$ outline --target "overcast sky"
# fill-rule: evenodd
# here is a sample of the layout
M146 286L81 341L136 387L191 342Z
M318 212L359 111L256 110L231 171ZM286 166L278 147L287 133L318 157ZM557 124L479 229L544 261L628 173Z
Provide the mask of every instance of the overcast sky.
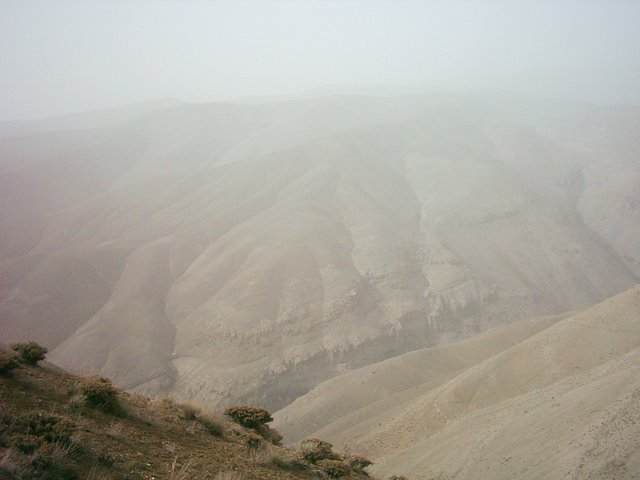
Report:
M220 1L104 0L0 0L0 119L41 116L78 111L162 97L175 97L190 101L205 101L245 96L289 93L329 84L374 84L451 86L481 84L483 80L509 76L536 69L628 68L640 65L640 0L552 0L387 1L377 0L238 0Z

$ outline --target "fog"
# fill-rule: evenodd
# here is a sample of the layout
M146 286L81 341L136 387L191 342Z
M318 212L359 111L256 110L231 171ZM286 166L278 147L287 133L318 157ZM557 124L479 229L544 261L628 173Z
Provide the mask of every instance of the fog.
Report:
M197 102L294 93L327 85L381 85L401 92L503 88L535 94L565 96L606 103L639 103L640 28L640 1L504 1L314 1L310 0L280 1L50 1L4 0L0 4L0 119L40 117L167 97Z

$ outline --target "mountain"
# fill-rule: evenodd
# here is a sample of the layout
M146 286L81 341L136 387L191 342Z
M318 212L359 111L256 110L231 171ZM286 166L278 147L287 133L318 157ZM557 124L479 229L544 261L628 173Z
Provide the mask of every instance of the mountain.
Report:
M170 98L154 100L100 110L74 113L48 118L11 121L0 121L0 137L31 135L37 133L71 129L78 130L105 127L122 123L153 112L182 104L180 100Z
M637 479L640 468L640 285L594 306L563 316L522 322L495 330L459 343L416 351L353 371L323 383L276 414L276 425L291 439L320 435L341 446L364 452L376 462L375 473L381 475L397 472L413 479L535 479L542 478L597 479Z
M336 375L417 349L450 343L526 318L551 315L591 305L636 284L640 273L640 108L599 106L490 93L479 95L439 94L404 96L325 96L255 105L223 103L175 105L118 123L86 129L39 132L0 139L0 340L35 339L52 349L52 361L76 372L95 372L113 378L125 388L149 394L168 393L221 406L244 401L277 410Z

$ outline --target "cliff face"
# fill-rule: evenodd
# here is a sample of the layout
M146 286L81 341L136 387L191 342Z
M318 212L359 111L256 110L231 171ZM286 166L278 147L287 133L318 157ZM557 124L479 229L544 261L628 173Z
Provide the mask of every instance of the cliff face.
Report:
M2 215L0 332L1 340L33 338L53 348L52 361L76 371L101 373L130 388L149 393L164 391L221 405L241 400L279 409L330 377L401 353L470 336L495 325L590 305L635 284L640 273L640 218L639 109L543 102L500 96L434 95L378 98L339 96L257 105L203 104L161 109L114 126L48 132L0 139L0 211Z

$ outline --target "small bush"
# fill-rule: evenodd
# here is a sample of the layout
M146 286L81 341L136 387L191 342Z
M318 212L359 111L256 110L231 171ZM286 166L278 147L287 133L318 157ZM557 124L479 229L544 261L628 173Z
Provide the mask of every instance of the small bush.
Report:
M345 456L344 461L351 469L357 472L364 473L364 469L369 466L373 464L373 462L362 456L354 455L349 454Z
M14 356L9 353L0 351L0 375L7 375L13 370L18 367L18 363L15 359Z
M257 407L253 407L242 405L232 407L225 410L224 414L230 417L235 422L247 428L257 428L274 420L271 415L267 410Z
M31 341L29 342L12 344L11 348L18 353L20 361L28 365L35 365L40 361L45 359L48 351L46 348L41 346L35 342Z
M245 442L248 448L251 449L258 449L263 447L264 443L264 442L263 438L259 435L252 433L250 433L246 438Z
M82 382L80 389L83 396L87 404L107 410L114 410L118 408L117 395L117 390L113 385L110 380L102 377L91 377Z
M202 424L211 435L215 436L220 437L224 435L224 425L214 415L207 413L198 413L196 419L197 421Z
M391 475L388 480L408 480L408 478L404 476L403 476Z
M300 451L305 459L314 463L326 459L335 459L336 455L332 450L333 446L329 442L314 438L303 440L300 444Z
M317 462L318 467L323 471L331 478L339 478L348 475L351 471L349 467L341 461L337 460L325 459Z
M69 443L72 435L75 429L75 425L70 420L53 415L32 412L34 413L23 414L17 417L14 424L11 429L18 433L33 437L39 438L51 443L58 442L65 444Z

